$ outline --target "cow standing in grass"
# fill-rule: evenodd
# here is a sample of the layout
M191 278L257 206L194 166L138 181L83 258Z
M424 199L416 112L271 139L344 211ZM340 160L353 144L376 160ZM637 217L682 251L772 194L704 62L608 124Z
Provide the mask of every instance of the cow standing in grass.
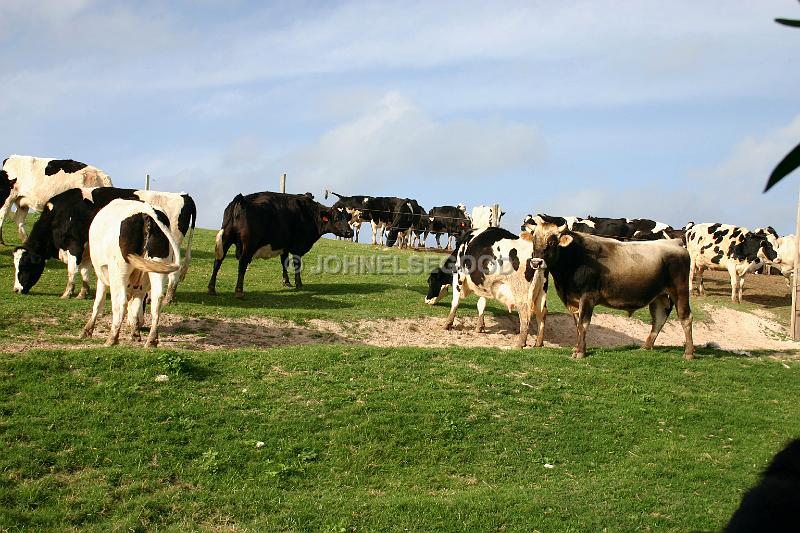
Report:
M543 343L546 315L547 271L541 268L543 261L532 256L533 250L530 234L524 233L519 237L502 228L487 228L467 235L456 250L452 276L453 294L451 309L445 324L447 330L452 328L460 299L475 293L478 297L478 323L475 330L482 333L485 329L484 313L488 297L496 299L506 306L510 312L515 308L519 316L519 334L515 347L522 348L526 345L531 315L536 314L538 329L535 346L540 347ZM442 295L441 287L437 290L437 278L433 278L433 284L429 281L429 297L426 302L431 303L434 294Z
M72 160L64 160L26 156L12 155L3 162L0 181L5 183L0 186L0 200L8 189L7 195L0 205L0 244L5 244L2 235L2 226L5 218L12 205L16 205L15 221L17 225L20 239L24 242L26 238L24 222L29 210L41 211L50 198L68 189L79 187L106 187L113 186L110 177L102 171L92 166Z
M222 227L216 236L214 268L208 286L208 294L216 294L215 286L218 272L230 246L236 244L236 257L239 261L238 277L235 292L236 298L244 298L243 281L248 266L253 259L280 256L284 285L290 286L287 267L291 253L296 288L302 288L300 269L301 259L324 233L330 233L347 238L353 237L349 214L343 209L332 209L316 202L307 196L272 192L259 192L244 196L240 193L229 203L224 212Z
M168 218L168 224L173 238L180 247L186 236L186 251L182 261L180 270L170 274L165 304L173 299L178 282L184 279L191 260L191 244L196 218L196 209L193 199L188 194L103 187L70 189L59 194L49 200L24 244L14 250L14 290L26 295L40 278L45 267L46 260L57 257L67 265L67 284L61 298L68 298L73 294L75 274L80 271L83 283L77 298L85 298L88 292L91 260L85 249L89 239L89 228L96 214L114 199L145 201L164 212Z
M734 303L741 303L745 275L770 262L781 263L777 253L766 234L755 234L742 227L720 223L710 224L694 224L686 231L685 238L686 246L691 258L689 290L698 289L700 294L704 296L703 273L705 269L728 271L731 285L731 298ZM694 285L695 274L697 281Z
M104 307L106 290L110 288L112 308L112 322L106 345L110 346L117 343L126 307L133 340L139 338L139 321L143 298L148 291L151 305L151 327L145 346L149 347L158 345L158 327L164 287L167 281L167 275L180 269L180 251L169 230L167 216L146 203L139 201L117 199L111 202L96 214L89 230L89 244L92 263L97 276L97 291L91 315L82 333L82 337L91 337L98 317Z
M584 357L586 352L585 336L595 306L600 305L624 310L631 314L642 307L649 306L653 326L642 348L651 349L671 310L675 306L685 334L685 359L693 359L692 318L689 303L689 283L690 261L688 251L680 245L680 240L665 240L634 242L621 242L613 239L569 231L565 225L559 227L537 217L535 225L528 226L533 242L533 256L542 259L553 278L558 295L575 320L577 339L574 355L577 359Z

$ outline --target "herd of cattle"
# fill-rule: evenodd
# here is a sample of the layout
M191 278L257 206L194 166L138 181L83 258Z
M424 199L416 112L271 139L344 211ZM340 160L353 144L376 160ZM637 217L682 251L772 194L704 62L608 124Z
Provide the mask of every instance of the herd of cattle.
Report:
M532 314L538 322L535 346L542 346L547 313L546 296L550 275L561 300L575 318L577 340L573 355L583 357L586 351L585 334L596 304L632 312L647 305L652 316L652 329L643 346L650 349L674 306L685 333L685 357L693 358L692 321L688 295L696 288L703 295L703 272L707 269L729 271L732 301L740 303L745 274L764 267L777 267L788 279L794 267L795 236L779 237L771 227L754 230L723 224L688 224L681 230L647 219L557 217L541 214L526 216L517 235L497 226L504 213L496 207L476 206L469 216L464 205L435 207L428 211L409 198L334 195L339 198L330 208L315 201L310 193L300 195L262 192L236 196L225 209L215 245L215 260L207 291L215 295L217 274L230 247L235 244L239 263L235 295L244 296L244 276L252 259L281 256L284 285L291 286L288 270L291 264L295 285L301 288L300 259L324 233L357 240L361 223L371 223L373 244L421 246L432 233L438 248L443 234L452 253L429 277L426 303L434 304L453 286L452 306L445 327L451 329L460 300L474 292L478 297L478 331L483 331L486 300L491 297L518 313L520 326L517 347L525 347ZM92 166L74 161L12 155L3 162L0 178L0 228L12 205L16 207L15 219L22 245L13 250L14 290L26 295L41 277L47 260L55 257L67 264L67 284L61 298L73 295L75 273L82 275L81 299L88 295L90 268L98 277L95 301L83 334L90 337L105 300L106 289L111 291L112 323L107 344L116 344L126 309L132 338L138 338L145 298L150 297L152 322L146 346L157 346L159 312L174 296L189 267L197 207L189 194L115 188L107 174ZM42 212L27 236L24 222L29 209Z

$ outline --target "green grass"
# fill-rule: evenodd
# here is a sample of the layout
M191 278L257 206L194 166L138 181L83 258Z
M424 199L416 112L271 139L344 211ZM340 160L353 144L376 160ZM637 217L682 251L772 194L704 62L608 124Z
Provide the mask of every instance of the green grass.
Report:
M227 526L253 530L369 530L680 531L721 526L759 470L784 441L800 432L800 367L769 360L709 356L687 363L674 351L604 351L578 363L553 350L531 351L391 349L337 346L306 346L271 350L192 353L173 350L131 353L131 349L50 350L0 356L2 419L0 423L0 528L93 530L223 528ZM153 379L162 372L171 376L166 384Z
M6 342L39 340L54 348L0 354L0 530L81 530L422 531L429 530L586 531L679 531L720 528L768 460L790 438L800 434L800 362L762 357L747 358L705 349L695 361L683 361L681 349L593 349L587 360L571 360L568 349L527 350L379 348L345 345L309 345L259 350L145 350L136 346L73 349L91 302L59 299L66 279L62 265L53 261L30 296L11 293L10 247L0 248L0 337ZM232 297L237 263L231 255L223 266L214 298L205 293L213 259L213 231L200 230L196 236L193 267L168 312L191 317L214 317L232 321L249 316L277 317L303 323L315 317L345 322L360 318L445 317L448 305L424 306L425 274L304 274L304 290L282 288L279 261L255 261L246 275L244 302ZM308 266L327 254L345 257L378 254L403 262L420 255L322 239L305 259ZM459 315L475 315L473 297L463 304ZM564 311L560 301L551 293L550 312ZM490 302L489 313L508 313ZM166 384L154 381L158 374L170 375ZM6 227L6 241L15 242L17 237Z

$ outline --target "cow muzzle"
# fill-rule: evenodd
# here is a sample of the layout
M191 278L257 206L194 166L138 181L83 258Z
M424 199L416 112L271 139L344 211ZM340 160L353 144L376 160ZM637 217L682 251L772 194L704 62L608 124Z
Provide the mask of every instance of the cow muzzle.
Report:
M533 258L529 260L531 267L535 269L546 268L546 264L543 258Z

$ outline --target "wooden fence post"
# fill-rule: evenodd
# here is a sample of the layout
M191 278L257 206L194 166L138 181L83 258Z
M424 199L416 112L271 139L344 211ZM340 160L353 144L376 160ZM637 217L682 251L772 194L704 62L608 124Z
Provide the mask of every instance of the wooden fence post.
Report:
M792 339L796 341L800 339L800 320L798 320L798 302L800 294L800 283L797 281L800 276L800 248L798 238L800 238L800 198L799 196L796 221L795 243L795 259L792 286L792 302L791 323Z
M287 174L283 173L280 179L280 192L285 194L286 190L286 180Z
M145 190L149 190L150 188L150 175L148 174L146 174L145 189Z
M500 208L499 204L494 204L493 207L492 212L493 210L491 224L494 227L499 227Z

